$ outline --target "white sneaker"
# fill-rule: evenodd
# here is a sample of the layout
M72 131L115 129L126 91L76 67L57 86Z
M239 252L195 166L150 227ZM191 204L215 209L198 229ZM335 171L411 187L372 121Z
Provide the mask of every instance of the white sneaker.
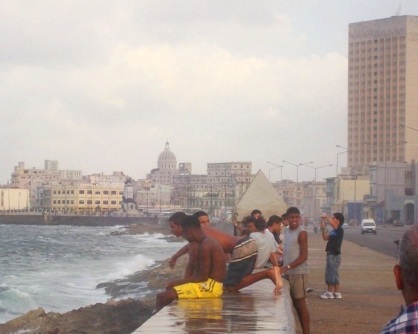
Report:
M339 292L334 292L334 297L337 299L341 299L342 297L341 293Z
M320 295L320 298L325 299L334 299L335 297L333 293L332 292L328 292L328 291Z

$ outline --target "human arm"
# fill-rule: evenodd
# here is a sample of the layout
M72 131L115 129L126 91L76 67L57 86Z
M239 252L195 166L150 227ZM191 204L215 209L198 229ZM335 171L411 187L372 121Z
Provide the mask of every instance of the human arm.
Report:
M173 255L171 257L169 261L169 266L172 268L174 268L177 259L185 254L187 254L189 250L189 244L187 244L184 246L178 251Z
M196 244L195 252L189 253L189 256L194 256L195 253L195 266L199 268L199 270L194 270L190 276L186 276L182 279L172 281L167 284L166 288L171 288L175 286L187 283L194 283L205 282L209 278L209 274L211 267L211 249L208 242L203 242L200 244Z
M236 228L238 230L241 232L246 228L244 228L240 225L242 224L236 221L233 221L233 224Z
M321 225L320 226L323 239L323 240L328 241L330 237L330 235L328 231L326 230L325 225L327 221L333 229L337 229L339 225L339 221L334 217L323 217L321 221Z
M298 266L307 261L308 257L308 241L307 232L305 231L301 231L299 235L298 240L300 248L300 252L299 257L298 257L292 262L287 265L280 268L281 273L285 273L290 269L292 269ZM290 268L287 267L290 266Z

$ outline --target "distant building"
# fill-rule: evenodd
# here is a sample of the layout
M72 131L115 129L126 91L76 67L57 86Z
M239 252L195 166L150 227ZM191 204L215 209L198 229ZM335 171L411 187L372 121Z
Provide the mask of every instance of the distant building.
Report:
M57 172L58 170L58 161L56 160L44 160L44 169L47 170L54 172Z
M28 189L30 194L29 203L30 207L35 208L39 207L41 200L42 192L41 188L45 185L53 183L60 182L61 176L58 171L45 169L31 168L25 168L25 162L19 162L17 166L14 167L14 171L11 176L11 185L18 188L23 189Z
M367 173L369 164L379 162L411 161L418 158L418 145L416 129L410 129L418 125L418 95L416 91L418 84L418 16L394 16L389 18L353 23L349 24L348 69L348 166L353 169L352 174L362 174Z
M29 190L25 189L14 188L6 186L0 188L0 212L4 213L14 211L30 211Z
M154 169L148 174L147 178L152 180L158 184L166 184L171 185L173 176L178 174L177 162L175 154L170 150L169 142L166 142L164 151L160 153L157 163L158 168ZM191 173L191 171L188 172Z
M95 183L80 181L78 182L63 182L49 185L44 187L42 197L41 209L51 212L90 214L107 212L112 211L116 211L122 208L122 197L124 193L124 187L119 183Z

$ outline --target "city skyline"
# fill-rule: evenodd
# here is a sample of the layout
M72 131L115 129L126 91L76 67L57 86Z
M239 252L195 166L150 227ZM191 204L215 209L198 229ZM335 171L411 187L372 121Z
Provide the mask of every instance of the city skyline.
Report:
M27 167L42 168L44 159L58 160L62 169L80 169L86 174L122 171L135 179L143 178L155 166L167 140L178 162L192 162L194 174L205 174L207 162L252 161L254 174L260 169L274 181L284 179L306 181L335 175L337 160L340 167L347 165L344 150L335 145L347 146L347 104L348 24L394 16L400 8L400 15L418 15L418 3L414 1L375 0L371 1L246 1L237 2L205 1L135 1L53 3L42 1L32 4L14 1L2 1L1 9L0 110L3 125L0 149L0 184L6 184L17 162L24 161ZM335 167L317 169L291 166L282 160L297 164L313 161L312 167L331 165ZM266 162L285 166L281 169ZM408 124L417 129L418 124Z

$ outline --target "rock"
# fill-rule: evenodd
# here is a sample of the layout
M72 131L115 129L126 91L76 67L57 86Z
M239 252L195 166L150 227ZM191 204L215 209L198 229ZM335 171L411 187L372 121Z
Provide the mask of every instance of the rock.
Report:
M4 324L0 324L0 333L6 334L9 333L42 334L68 334L73 333L84 334L108 334L112 333L116 334L130 333L140 326L144 322L153 314L155 308L139 300L130 299L119 301L110 301L104 304L97 304L88 306L62 314L51 312L47 313L41 308L37 309L10 321Z

